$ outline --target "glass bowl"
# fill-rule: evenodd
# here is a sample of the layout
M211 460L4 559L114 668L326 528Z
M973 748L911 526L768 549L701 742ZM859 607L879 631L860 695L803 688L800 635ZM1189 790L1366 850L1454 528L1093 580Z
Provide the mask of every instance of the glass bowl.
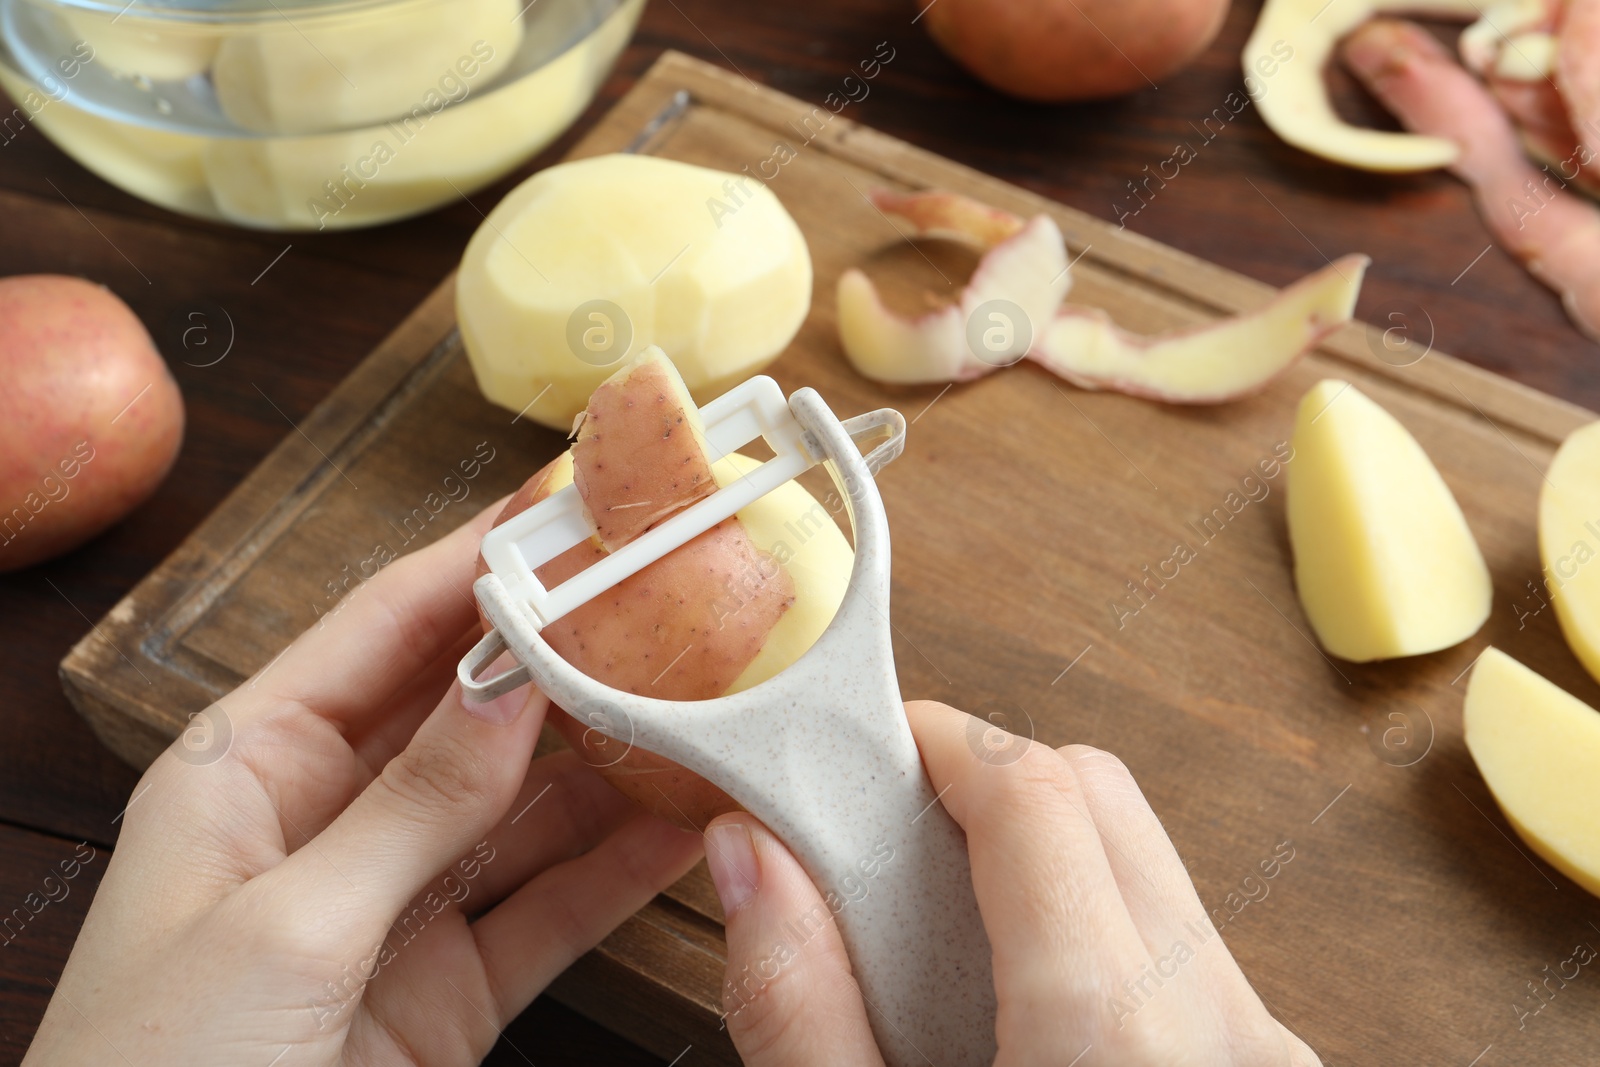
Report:
M264 230L322 230L372 225L430 210L492 182L550 143L582 113L631 35L645 0L132 0L0 0L0 82L15 106L0 115L0 146L32 124L96 175L146 200L182 213Z

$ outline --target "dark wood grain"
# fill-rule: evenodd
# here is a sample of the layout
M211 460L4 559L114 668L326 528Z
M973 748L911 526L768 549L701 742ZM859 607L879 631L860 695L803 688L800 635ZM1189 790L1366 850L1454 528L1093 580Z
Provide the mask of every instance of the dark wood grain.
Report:
M135 776L99 745L62 696L54 666L77 639L190 531L290 428L264 396L298 420L452 268L480 216L463 203L419 219L363 233L282 238L186 220L143 204L84 172L32 130L0 149L0 273L77 272L109 285L132 304L161 343L184 389L191 423L178 467L153 500L113 531L62 560L0 580L0 821L63 839L109 844ZM1018 104L978 86L945 59L910 22L913 3L820 0L802 5L739 5L723 0L657 0L613 76L572 134L503 183L472 198L485 209L522 176L563 153L667 46L677 48L819 104L879 41L889 40L898 52L850 117L1095 215L1112 220L1126 182L1168 156L1197 120L1239 87L1237 57L1257 5L1237 4L1217 44L1191 69L1125 101L1065 107ZM1344 251L1367 251L1376 259L1358 312L1369 320L1395 301L1427 309L1442 350L1589 407L1600 407L1595 347L1571 329L1554 298L1496 249L1459 276L1489 242L1462 187L1443 174L1385 178L1332 168L1279 143L1247 109L1129 224L1129 228L1267 282L1282 284ZM35 991L58 974L82 914L63 905L55 925L39 927L37 953L0 971L0 993L8 1004L6 1060L26 1041L45 1002ZM1316 923L1279 913L1270 930L1241 950L1246 965L1312 968L1325 936ZM1369 959L1373 1001L1423 1002L1444 965L1427 950L1403 958ZM176 326L189 311L218 308L237 323L238 346L221 365L186 367L210 357L183 349ZM0 872L19 870L45 851L8 832L0 840ZM1458 798L1446 773L1414 777L1412 787L1438 797L1440 819ZM556 1038L512 1031L513 1040L538 1062L551 1061ZM1207 894L1226 889L1237 872L1220 864L1194 870ZM615 1040L590 1032L589 1061L619 1061ZM1394 906L1395 899L1351 899L1349 922ZM1517 925L1530 919L1484 897L1492 921ZM1351 113L1379 120L1373 107L1345 88L1340 101ZM1288 988L1267 991L1281 1007L1316 1013ZM1473 849L1445 838L1446 859L1468 865ZM295 247L258 284L251 281L291 240ZM1244 719L1240 731L1271 730L1270 723ZM1350 875L1359 882L1381 861L1376 857ZM1533 576L1531 542L1520 564ZM1460 762L1443 766L1471 782ZM78 208L118 246L98 236ZM1267 685L1271 667L1252 667ZM1504 878L1522 861L1509 855Z
M0 866L0 989L0 1062L12 1064L21 1060L66 961L67 953L105 871L110 851L88 842L0 825L0 852L6 859Z

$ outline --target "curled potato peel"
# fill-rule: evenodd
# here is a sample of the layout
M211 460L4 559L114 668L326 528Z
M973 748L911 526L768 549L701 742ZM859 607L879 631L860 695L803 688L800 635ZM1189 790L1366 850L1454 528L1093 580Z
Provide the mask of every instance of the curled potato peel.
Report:
M886 308L869 278L859 269L846 270L837 284L841 341L849 360L866 378L906 384L971 380L1026 358L1081 388L1111 390L1171 403L1219 403L1258 389L1301 354L1350 319L1368 259L1349 255L1293 284L1256 311L1150 337L1119 328L1102 309L1061 304L1071 284L1071 266L1060 230L1046 214L1028 220L950 192L878 193L872 199L881 211L906 223L913 237L949 238L980 249L984 254L968 285L954 303L912 320Z
M1263 120L1281 139L1305 151L1353 167L1378 171L1402 172L1434 169L1452 164L1460 154L1456 143L1445 137L1364 129L1350 124L1337 115L1329 100L1323 72L1340 39L1378 14L1400 11L1427 17L1478 20L1484 11L1480 0L1267 0L1241 56L1247 87ZM1269 82L1259 76L1263 64L1271 62L1276 70ZM1279 62L1286 47L1290 58Z

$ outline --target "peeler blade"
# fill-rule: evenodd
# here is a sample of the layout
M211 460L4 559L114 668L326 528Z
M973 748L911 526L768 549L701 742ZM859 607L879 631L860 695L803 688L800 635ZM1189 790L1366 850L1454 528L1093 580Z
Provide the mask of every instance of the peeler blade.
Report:
M543 628L726 519L818 462L776 381L758 375L700 409L713 462L761 437L774 452L774 458L557 586L547 590L535 570L594 534L575 485L570 485L490 531L481 544L484 559L539 628Z

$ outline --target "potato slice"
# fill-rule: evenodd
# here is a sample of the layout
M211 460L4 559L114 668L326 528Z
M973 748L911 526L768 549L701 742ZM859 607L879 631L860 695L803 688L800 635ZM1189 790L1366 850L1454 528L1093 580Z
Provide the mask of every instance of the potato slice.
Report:
M1600 895L1600 713L1499 650L1489 646L1480 656L1472 671L1463 707L1466 745L1508 822L1534 851L1589 892Z
M1593 423L1569 435L1552 460L1540 496L1538 530L1545 582L1568 645L1590 673L1600 680L1600 563L1594 562L1600 555L1600 423Z
M1288 471L1286 511L1301 606L1325 649L1332 655L1359 662L1427 653L1454 645L1477 631L1490 611L1491 585L1488 569L1457 502L1419 443L1395 418L1349 383L1330 379L1318 383L1302 399L1292 440L1293 458Z

